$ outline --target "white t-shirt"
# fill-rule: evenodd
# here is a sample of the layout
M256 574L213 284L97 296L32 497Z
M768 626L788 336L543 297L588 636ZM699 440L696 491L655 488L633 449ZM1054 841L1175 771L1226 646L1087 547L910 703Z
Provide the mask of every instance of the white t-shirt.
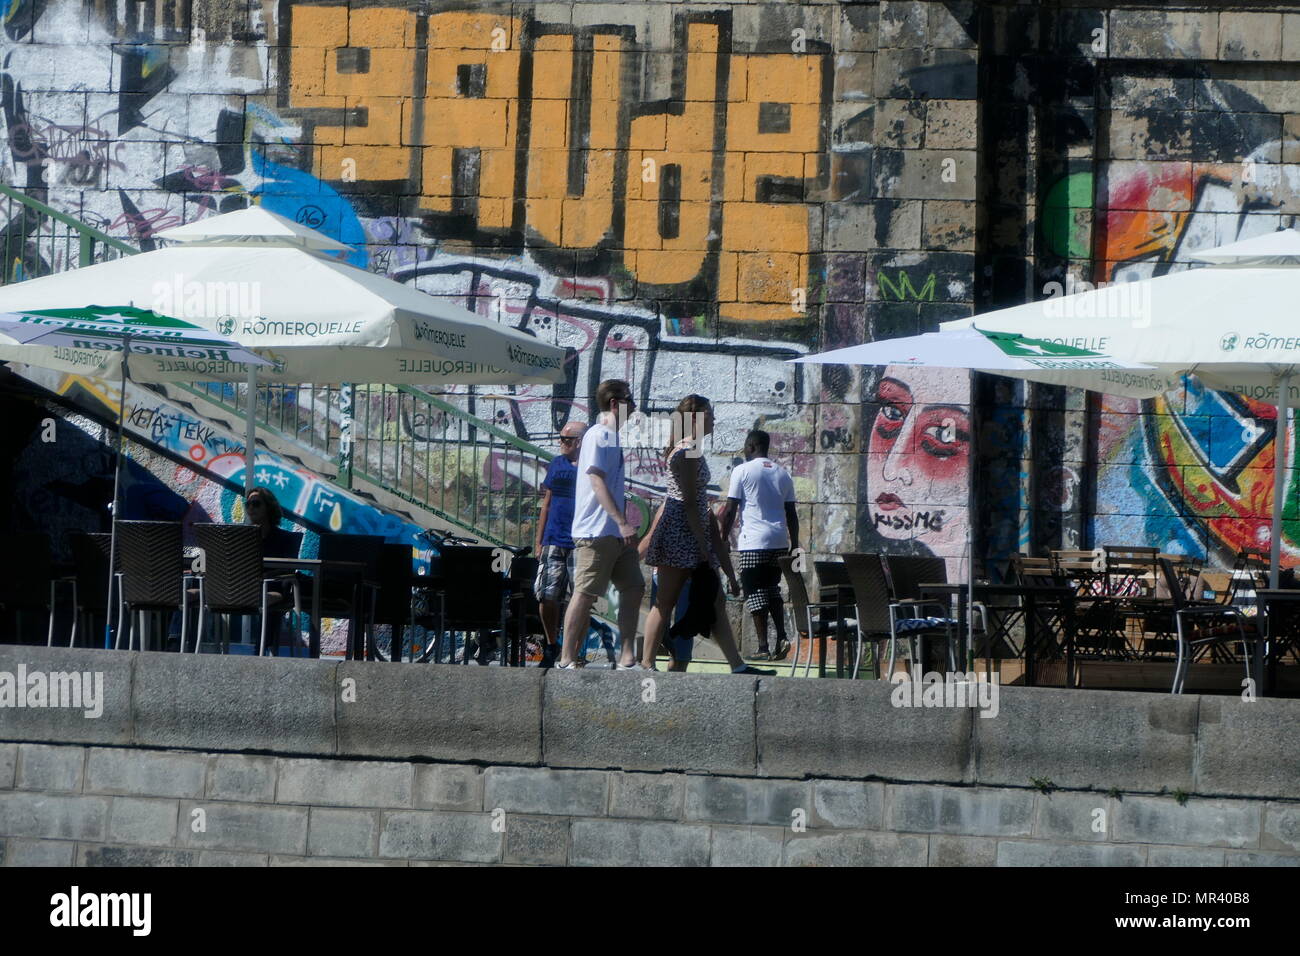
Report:
M731 473L728 497L739 500L741 504L742 521L737 550L755 550L784 549L791 546L785 513L785 503L795 501L793 480L785 469L767 458L756 458L734 468Z
M617 523L609 517L596 499L588 469L594 467L603 472L605 481L617 508L624 508L625 494L623 453L617 431L597 422L584 433L577 465L574 514L571 530L573 539L609 536L621 537Z

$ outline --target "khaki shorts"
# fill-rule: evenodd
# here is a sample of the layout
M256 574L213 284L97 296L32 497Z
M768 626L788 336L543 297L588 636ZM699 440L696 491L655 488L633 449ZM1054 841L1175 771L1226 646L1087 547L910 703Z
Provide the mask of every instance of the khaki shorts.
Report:
M574 590L598 598L604 596L611 582L620 593L644 590L645 585L636 545L625 544L621 538L613 536L575 539L575 557Z

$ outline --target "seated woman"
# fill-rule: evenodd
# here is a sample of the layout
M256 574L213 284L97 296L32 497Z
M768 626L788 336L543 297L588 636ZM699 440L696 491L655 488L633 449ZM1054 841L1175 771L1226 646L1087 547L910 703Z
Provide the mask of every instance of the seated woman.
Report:
M248 522L259 527L262 532L264 557L295 558L299 556L303 534L286 530L280 527L283 517L283 510L271 489L259 485L247 494L245 509ZM294 584L294 574L283 575L280 583L284 586L277 588L282 597L270 610L271 614L267 627L267 643L273 657L278 655L280 640L280 628L284 612L293 608L291 595ZM260 622L254 617L255 634L260 631Z
M283 510L273 492L268 487L258 486L248 493L245 506L248 522L262 529L264 557L298 558L303 535L299 532L290 532L280 527L283 517Z

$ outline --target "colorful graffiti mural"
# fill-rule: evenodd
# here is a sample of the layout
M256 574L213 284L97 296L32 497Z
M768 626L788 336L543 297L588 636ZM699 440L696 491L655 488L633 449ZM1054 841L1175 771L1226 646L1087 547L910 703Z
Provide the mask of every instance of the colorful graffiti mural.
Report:
M236 19L191 4L142 11L51 0L21 6L5 26L11 41L60 24L79 24L58 46L11 42L0 61L0 104L13 181L32 196L148 251L167 226L257 203L351 244L347 260L558 344L570 352L569 379L555 388L451 389L440 396L527 441L547 445L569 419L590 420L594 386L605 377L627 378L647 413L667 412L686 392L709 394L720 416L710 455L720 486L750 427L764 426L795 478L801 501L835 501L824 544L854 548L862 421L860 372L786 365L804 351L908 332L971 308L971 258L920 238L922 199L937 190L944 202L924 207L927 234L968 235L975 216L969 176L956 186L939 170L918 193L899 149L873 167L872 104L879 96L932 102L899 114L898 136L912 137L917 122L964 164L974 151L973 59L959 13L936 9L934 45L953 49L939 66L908 65L876 92L871 52L877 44L875 6L719 4L707 9L651 3L568 6L305 2L235 5ZM372 474L389 466L364 460L390 432L407 432L417 446L401 464L410 481L493 486L532 482L527 468L478 458L434 475L416 436L443 441L432 422L399 421L385 399L353 411L374 424L356 447ZM12 279L55 271L72 264L32 217L15 215L4 227ZM629 448L630 477L652 492L664 483L658 448ZM186 452L203 446L205 467L225 467L193 424ZM175 429L141 409L140 428ZM325 415L314 438L327 445L334 423ZM868 320L868 302L885 306Z
M1137 146L1142 158L1114 159L1099 168L1095 188L1091 172L1074 172L1054 189L1058 208L1044 226L1072 256L1091 247L1098 281L1115 281L1159 275L1191 267L1189 252L1294 225L1296 204L1300 197L1300 171L1290 160L1298 141L1280 135L1288 105L1285 90L1273 81L1207 79L1200 81L1200 130L1209 130L1209 117L1218 118L1214 130L1186 140L1172 104L1151 98L1151 90L1191 80L1124 77L1114 83L1131 94L1117 102L1109 119L1112 129L1143 123L1151 137ZM1181 390L1144 404L1108 398L1098 412L1096 516L1091 530L1095 540L1147 540L1167 550L1201 555L1223 565L1243 548L1268 549L1270 542L1276 408L1246 397L1214 392L1189 379ZM1283 563L1300 563L1296 485L1291 478L1283 511ZM1090 236L1086 217L1071 216L1069 210L1091 205L1096 190L1096 226ZM1147 97L1138 102L1133 86Z

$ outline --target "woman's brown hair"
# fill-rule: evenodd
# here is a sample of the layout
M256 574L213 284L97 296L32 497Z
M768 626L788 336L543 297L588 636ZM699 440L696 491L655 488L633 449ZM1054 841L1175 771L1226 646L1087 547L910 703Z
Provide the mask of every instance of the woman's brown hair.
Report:
M705 397L697 394L689 394L679 402L671 416L671 439L664 451L665 460L670 458L677 444L686 437L688 423L693 424L695 415L711 409L711 401ZM692 428L691 437L695 437Z

